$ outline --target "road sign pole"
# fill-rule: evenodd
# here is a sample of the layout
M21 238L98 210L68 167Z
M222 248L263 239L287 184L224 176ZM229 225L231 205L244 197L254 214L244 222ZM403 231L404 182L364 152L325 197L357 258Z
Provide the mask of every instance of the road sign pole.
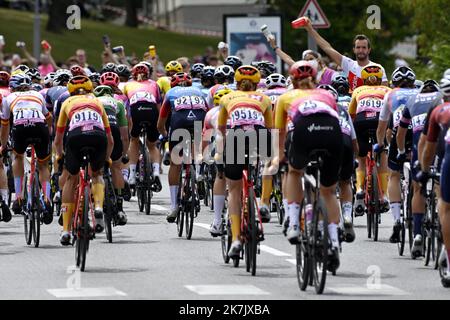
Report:
M313 37L312 36L308 34L308 49L311 50L318 52L317 51L317 44Z

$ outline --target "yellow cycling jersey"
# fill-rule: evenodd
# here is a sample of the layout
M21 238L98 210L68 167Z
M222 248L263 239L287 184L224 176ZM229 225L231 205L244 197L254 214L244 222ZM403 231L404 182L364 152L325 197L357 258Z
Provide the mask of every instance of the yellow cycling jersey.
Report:
M165 95L171 88L171 77L165 76L161 77L157 80L157 83L160 89L163 93Z
M373 112L380 113L383 107L384 99L385 95L392 90L388 87L384 86L369 86L365 85L357 88L353 91L352 98L348 110L349 114L353 117L357 114L364 112Z
M275 129L286 129L288 120L288 113L291 106L292 102L309 94L307 90L295 89L282 94L283 95L279 96L275 107Z
M222 97L220 101L220 109L218 119L218 126L226 126L228 118L230 121L230 127L233 128L237 126L245 126L250 125L254 126L259 125L268 128L272 128L273 124L272 117L273 119L272 106L270 98L260 92L252 91L244 92L246 91L234 91Z

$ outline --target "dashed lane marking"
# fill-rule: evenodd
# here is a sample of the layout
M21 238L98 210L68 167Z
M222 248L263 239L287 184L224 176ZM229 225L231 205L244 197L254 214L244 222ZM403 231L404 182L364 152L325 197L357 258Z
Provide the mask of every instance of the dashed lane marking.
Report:
M184 285L187 289L199 295L269 295L270 293L252 285Z
M112 287L101 287L97 288L75 288L53 289L49 289L46 291L57 298L80 298L97 297L122 296L127 296L127 294Z

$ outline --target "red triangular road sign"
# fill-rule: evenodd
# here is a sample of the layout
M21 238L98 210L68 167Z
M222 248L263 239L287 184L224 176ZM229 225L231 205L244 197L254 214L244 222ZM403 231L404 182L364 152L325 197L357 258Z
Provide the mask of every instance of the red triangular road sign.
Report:
M299 17L305 16L309 18L311 21L312 26L315 28L328 28L331 26L328 20L317 1L318 0L307 0L307 1L301 11Z

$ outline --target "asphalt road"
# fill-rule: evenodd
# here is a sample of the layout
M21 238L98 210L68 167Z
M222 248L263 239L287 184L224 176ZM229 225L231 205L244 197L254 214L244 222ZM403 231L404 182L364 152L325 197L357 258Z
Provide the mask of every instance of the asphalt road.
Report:
M129 218L127 226L113 228L113 244L107 242L104 234L100 234L91 244L87 259L86 271L82 273L74 268L74 247L62 247L59 242L60 227L55 218L52 224L42 226L41 244L39 248L26 245L23 233L23 217L15 216L10 223L0 223L0 299L174 299L185 300L208 299L220 300L239 299L257 300L270 299L297 300L308 299L450 299L450 292L441 286L438 272L431 267L425 267L423 259L411 260L407 248L403 257L398 256L397 246L389 243L392 219L390 214L383 215L378 243L368 239L365 225L366 217L355 219L356 241L350 244L344 243L340 267L336 276L328 275L324 295L317 295L311 286L304 292L300 291L297 283L295 261L295 247L290 245L281 233L281 229L274 215L271 222L265 225L265 240L261 244L257 265L257 273L254 277L245 271L243 260L238 269L222 261L220 238L211 238L208 229L214 214L207 208L203 207L196 221L192 239L178 238L175 224L168 224L165 219L170 199L167 184L167 175L162 175L163 191L154 197L152 211L148 216L138 212L136 197L124 205Z

